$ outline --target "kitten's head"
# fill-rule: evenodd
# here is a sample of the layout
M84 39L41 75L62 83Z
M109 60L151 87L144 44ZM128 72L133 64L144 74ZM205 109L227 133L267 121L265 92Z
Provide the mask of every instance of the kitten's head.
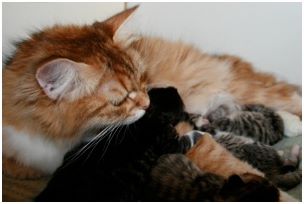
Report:
M248 173L246 173L240 176L236 175L230 176L221 191L221 194L223 201L236 202L262 202L260 201L267 202L275 202L279 201L279 192L278 188L273 185L270 181L263 177Z
M34 128L41 129L51 136L71 135L78 131L80 127L114 124L126 124L134 122L142 116L149 105L149 98L146 91L146 79L141 70L139 59L135 60L132 52L121 43L115 40L117 30L136 8L132 8L116 15L102 22L97 22L91 25L79 26L55 26L34 34L28 39L20 43L15 54L4 70L4 116L6 123L14 123L12 118L23 120L18 122L20 126L29 126L21 123L32 123Z
M169 87L165 88L155 88L150 90L148 94L149 94L150 99L151 103L150 107L148 108L146 118L149 120L157 120L164 123L171 123L169 124L174 125L178 122L184 119L187 115L184 111L184 105L182 100L179 94L178 93L176 88L172 87Z

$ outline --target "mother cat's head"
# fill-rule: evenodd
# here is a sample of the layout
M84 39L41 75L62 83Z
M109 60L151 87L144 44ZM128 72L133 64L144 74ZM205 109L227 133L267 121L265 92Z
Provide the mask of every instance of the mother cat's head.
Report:
M84 129L95 126L114 124L126 124L134 122L142 116L149 105L149 100L146 90L145 75L141 73L140 61L134 60L134 56L121 44L115 40L116 31L135 9L133 8L114 16L103 22L99 22L86 26L55 26L34 34L28 39L20 43L15 54L7 64L3 73L4 78L3 89L3 101L4 125L13 127L20 130L26 129L31 132L37 132L48 137L66 138L75 136Z

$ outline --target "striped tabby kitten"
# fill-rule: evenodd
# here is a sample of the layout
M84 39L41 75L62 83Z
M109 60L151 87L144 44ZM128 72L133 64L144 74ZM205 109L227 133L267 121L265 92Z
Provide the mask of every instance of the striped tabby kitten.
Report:
M234 133L234 134L249 137L255 140L263 143L272 145L282 139L284 135L284 124L282 118L273 110L262 105L245 105L241 107L241 110L230 113L228 112L226 107L223 105L213 112L207 115L207 118L210 123L215 129L217 131L222 131Z
M244 105L240 111L229 113L224 105L207 116L208 120L199 117L197 118L192 118L200 130L212 133L216 141L222 145L231 152L238 158L248 163L266 174L264 175L281 188L285 189L289 189L300 183L302 174L298 167L300 160L301 148L297 145L294 146L290 152L290 154L284 157L280 155L277 150L266 144L273 144L282 139L284 135L284 124L281 116L271 109L261 105Z
M252 139L228 133L221 133L215 135L215 140L222 145L232 153L236 157L242 160L247 162L264 173L266 177L279 187L286 190L290 189L301 183L302 177L302 172L298 169L300 161L300 153L301 155L300 147L297 145L293 146L288 156L284 157L279 154L277 150L270 146L257 142L253 141Z

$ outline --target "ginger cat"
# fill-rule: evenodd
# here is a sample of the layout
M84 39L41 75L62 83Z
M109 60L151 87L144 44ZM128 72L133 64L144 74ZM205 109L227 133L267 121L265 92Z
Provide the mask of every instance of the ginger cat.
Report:
M65 153L80 142L88 129L100 128L132 123L144 115L146 109L149 105L149 98L146 91L146 79L139 68L138 62L134 60L126 53L122 47L113 40L115 32L122 22L133 10L132 9L104 22L88 26L55 26L34 34L28 39L20 43L15 54L6 65L3 71L3 171L9 175L23 178L34 177L53 173L61 164Z
M279 82L271 75L254 72L251 65L236 57L226 56L214 56L208 55L190 46L161 39L142 37L124 40L117 31L126 20L137 9L134 7L118 14L102 22L97 22L91 25L79 26L55 26L33 34L30 38L18 44L16 52L6 64L3 74L3 171L12 176L25 178L53 173L62 162L64 154L81 141L87 131L111 125L115 126L134 122L142 116L149 104L146 87L173 86L177 88L186 106L186 111L203 115L223 104L229 104L233 110L235 102L241 103L260 103L278 110L284 110L301 116L301 97L294 86L283 82Z

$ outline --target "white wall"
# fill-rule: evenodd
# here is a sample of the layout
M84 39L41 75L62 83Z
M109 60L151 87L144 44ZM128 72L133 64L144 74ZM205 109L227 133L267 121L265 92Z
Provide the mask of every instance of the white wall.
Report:
M169 39L180 39L193 44L210 53L226 53L238 55L253 63L257 69L275 73L280 79L284 79L297 84L301 84L301 3L142 3L139 9L127 25L129 29L148 34L162 36ZM90 23L96 20L102 20L111 15L123 9L123 3L3 3L2 43L3 55L9 55L14 49L11 44L12 40L17 40L31 32L43 27L57 23L75 23L77 24ZM139 3L127 3L131 6Z
M281 79L287 80L292 83L301 84L301 3L142 3L138 11L132 18L128 24L129 28L148 34L162 36L169 39L180 39L191 43L210 53L223 53L234 54L240 56L254 64L257 69L274 73ZM127 3L129 7L139 3Z
M92 23L93 21L102 20L118 12L122 11L124 7L124 3L6 3L8 2L2 4L2 42L3 56L8 55L13 51L12 41L14 41L26 37L30 33L46 26L50 26L56 24L65 24L69 23L78 24Z

